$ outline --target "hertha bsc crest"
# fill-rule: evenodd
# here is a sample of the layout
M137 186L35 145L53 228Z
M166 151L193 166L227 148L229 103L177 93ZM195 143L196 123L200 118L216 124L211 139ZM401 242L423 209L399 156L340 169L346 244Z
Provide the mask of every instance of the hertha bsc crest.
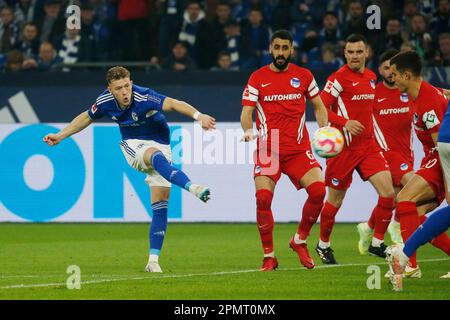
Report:
M300 85L300 80L297 78L292 78L290 82L291 86L295 88L298 88Z

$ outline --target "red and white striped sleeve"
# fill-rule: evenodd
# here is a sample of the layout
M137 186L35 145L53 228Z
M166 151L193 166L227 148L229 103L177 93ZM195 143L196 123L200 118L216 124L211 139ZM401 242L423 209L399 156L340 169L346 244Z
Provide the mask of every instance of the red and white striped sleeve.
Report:
M342 126L345 126L348 116L343 117L339 116L331 110L331 106L335 103L337 99L343 90L342 86L336 77L332 74L327 80L325 87L321 92L320 96L324 104L328 111L328 118L331 123L338 124Z
M245 106L256 107L259 96L259 91L257 88L257 82L255 79L254 74L252 74L249 79L248 83L244 89L242 97L242 106Z
M343 90L343 88L336 76L335 78L332 74L327 80L327 82L324 88L321 93L321 98L326 107L333 105Z
M319 86L318 85L313 75L311 73L311 80L309 86L308 86L306 95L308 99L312 99L316 97L320 92Z

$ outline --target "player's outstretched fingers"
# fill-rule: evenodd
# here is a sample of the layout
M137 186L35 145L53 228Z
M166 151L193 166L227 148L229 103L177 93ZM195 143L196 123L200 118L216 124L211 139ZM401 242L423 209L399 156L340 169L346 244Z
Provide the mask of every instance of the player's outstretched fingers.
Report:
M359 121L355 120L348 120L345 126L350 133L354 135L358 135L362 133L363 132L365 128Z

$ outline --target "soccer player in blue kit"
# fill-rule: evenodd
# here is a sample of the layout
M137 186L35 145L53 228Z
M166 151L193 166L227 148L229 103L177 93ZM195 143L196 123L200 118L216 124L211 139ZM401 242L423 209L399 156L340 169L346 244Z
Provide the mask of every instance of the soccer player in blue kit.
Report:
M435 211L411 236L405 243L404 246L396 244L387 248L386 253L391 273L390 281L395 291L401 291L403 287L402 284L402 275L405 268L408 263L409 259L416 251L420 247L447 230L450 226L450 205ZM444 174L444 179L446 186L446 199L448 204L450 204L450 108L447 108L443 121L439 129L437 147L441 164ZM450 278L450 272L442 277L443 278Z
M122 138L120 146L129 165L139 171L147 174L145 181L150 186L153 216L149 234L150 252L148 263L145 269L148 272L162 272L158 261L167 227L167 215L168 201L171 183L187 190L204 202L208 201L210 197L210 191L207 187L192 183L185 173L171 165L170 132L163 112L170 111L175 111L197 120L205 131L215 129L215 119L207 114L203 114L187 103L160 94L150 89L135 85L130 78L130 73L126 68L118 66L108 70L106 78L108 85L107 89L102 92L90 109L80 114L67 126L57 133L46 135L43 140L50 146L55 146L64 139L86 128L94 121L107 116L119 125Z

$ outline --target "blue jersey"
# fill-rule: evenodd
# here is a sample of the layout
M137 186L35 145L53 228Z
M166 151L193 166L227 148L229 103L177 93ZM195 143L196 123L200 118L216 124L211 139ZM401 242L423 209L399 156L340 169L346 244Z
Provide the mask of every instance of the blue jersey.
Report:
M440 127L439 132L438 138L438 142L450 143L450 108L447 108L447 110L444 116L443 121ZM449 101L449 105L450 107L450 103Z
M131 139L152 140L162 144L170 144L170 131L165 117L162 111L162 106L166 96L157 93L151 89L133 85L132 88L132 103L125 109L121 109L117 101L109 91L105 90L96 100L96 101L88 111L89 116L94 120L99 119L104 117L108 117L119 125L122 138L122 140Z

